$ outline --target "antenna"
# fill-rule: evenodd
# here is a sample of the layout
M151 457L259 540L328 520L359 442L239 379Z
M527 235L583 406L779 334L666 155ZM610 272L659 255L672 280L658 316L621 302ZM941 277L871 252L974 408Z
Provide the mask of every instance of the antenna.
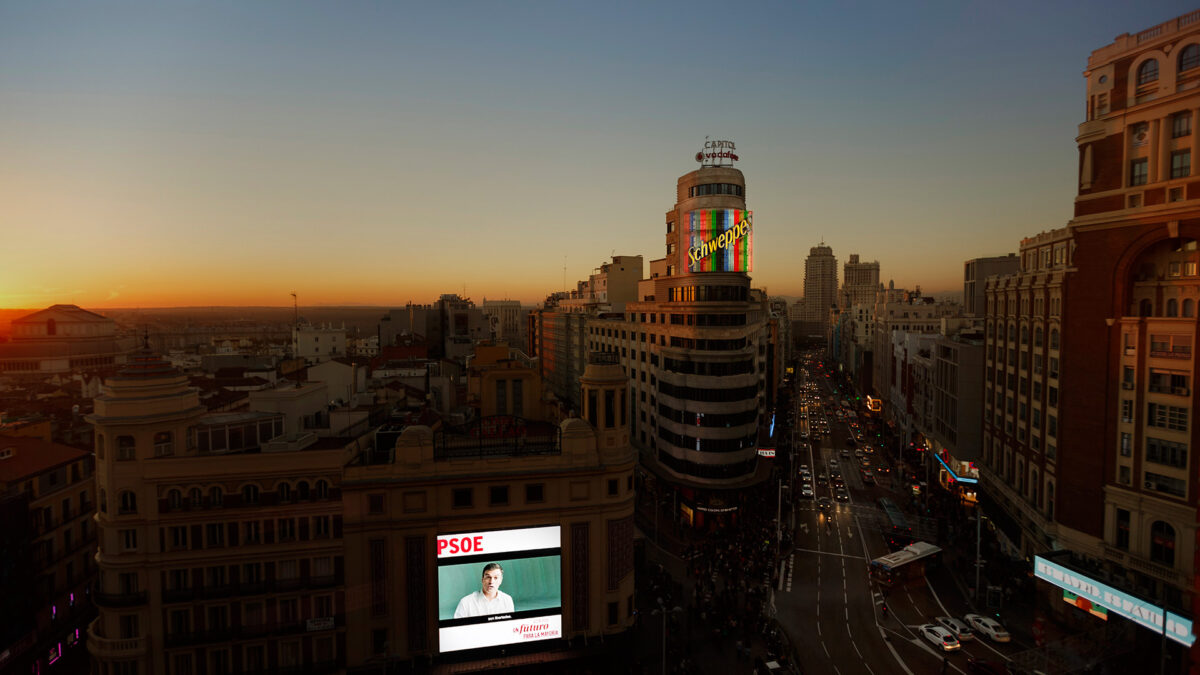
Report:
M298 297L296 292L293 291L289 294L293 297L294 305L294 324L298 327Z
M567 284L566 280L567 276L567 267L566 263L567 259L567 255L564 254L563 277L563 288L564 292L567 291Z

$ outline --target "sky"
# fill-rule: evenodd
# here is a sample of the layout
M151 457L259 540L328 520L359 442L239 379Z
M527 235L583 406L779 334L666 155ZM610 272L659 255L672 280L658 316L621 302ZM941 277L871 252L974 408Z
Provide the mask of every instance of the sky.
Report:
M89 308L291 304L294 290L301 305L393 305L431 301L443 293L534 303L582 278L615 255L664 256L665 212L673 208L676 179L691 170L706 136L735 142L754 220L754 284L774 295L803 295L803 257L822 240L842 263L851 252L881 263L883 280L932 292L960 290L963 260L1015 252L1021 238L1068 224L1076 188L1076 129L1084 116L1086 57L1124 32L1135 33L1197 8L1180 2L968 1L928 2L326 2L0 2L0 308L72 303Z

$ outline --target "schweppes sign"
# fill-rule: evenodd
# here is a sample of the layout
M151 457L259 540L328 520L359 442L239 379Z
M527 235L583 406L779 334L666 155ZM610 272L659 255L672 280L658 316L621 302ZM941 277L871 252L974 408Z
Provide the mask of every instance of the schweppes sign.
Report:
M691 272L712 271L749 272L752 264L752 212L738 209L708 209L691 211L689 221L690 241L694 244L687 249L688 268Z

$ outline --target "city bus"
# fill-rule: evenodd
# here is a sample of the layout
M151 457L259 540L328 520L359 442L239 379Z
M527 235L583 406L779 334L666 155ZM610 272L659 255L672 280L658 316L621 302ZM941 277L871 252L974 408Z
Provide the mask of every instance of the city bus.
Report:
M902 585L922 579L927 569L940 563L941 549L935 545L917 541L900 550L872 560L869 567L871 580L883 586L889 587Z
M913 531L901 511L890 498L880 498L878 502L883 518L881 532L890 550L895 551L903 548L914 542Z

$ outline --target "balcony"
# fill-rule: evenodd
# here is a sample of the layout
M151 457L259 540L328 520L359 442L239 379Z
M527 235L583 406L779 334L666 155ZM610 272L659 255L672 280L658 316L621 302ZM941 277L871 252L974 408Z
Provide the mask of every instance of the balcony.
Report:
M1149 356L1159 358L1184 359L1191 359L1191 352L1190 348L1175 348L1170 350L1156 350L1152 349Z
M97 606L108 608L124 608L133 607L145 604L147 601L147 593L144 591L137 592L111 593L101 592L97 586L94 596L94 601Z
M146 654L146 637L116 639L108 639L100 635L100 619L96 618L88 627L88 647L90 652L95 658L105 660L135 658Z
M1173 585L1180 586L1187 584L1186 576L1174 569L1161 564L1149 561L1139 556L1130 554L1126 557L1125 566L1161 580Z

